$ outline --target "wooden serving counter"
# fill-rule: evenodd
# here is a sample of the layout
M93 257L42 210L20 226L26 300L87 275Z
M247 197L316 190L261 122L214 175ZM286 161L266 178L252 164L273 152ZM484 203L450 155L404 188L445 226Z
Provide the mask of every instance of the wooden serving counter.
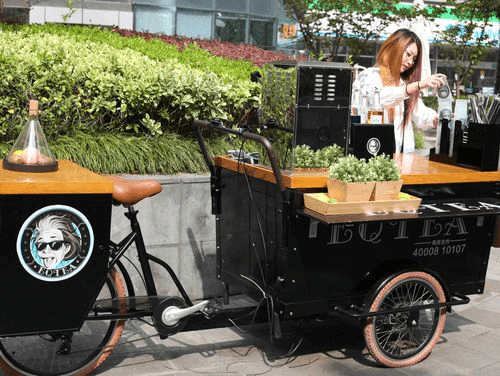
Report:
M0 170L0 194L13 194L17 195L28 194L111 194L113 191L113 182L109 179L84 168L69 160L58 160L58 170L51 172L23 172L8 170L3 167L3 160Z
M438 184L459 183L471 183L500 181L500 171L479 171L453 165L444 164L433 161L429 161L428 156L423 155L405 154L395 154L394 158L401 170L401 177L406 185ZM235 160L226 156L217 156L214 161L216 166L222 167L237 172L246 173L251 176L270 182L276 182L272 169L268 166L260 165L254 165ZM281 170L282 177L285 188L326 188L326 174L320 175L316 175L295 174L289 170Z

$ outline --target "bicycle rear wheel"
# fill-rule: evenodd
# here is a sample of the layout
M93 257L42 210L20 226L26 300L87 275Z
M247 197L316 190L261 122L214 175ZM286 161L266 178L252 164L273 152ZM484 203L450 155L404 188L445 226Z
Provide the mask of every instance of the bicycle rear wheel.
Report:
M110 355L122 335L125 320L86 320L79 332L58 333L39 335L0 338L0 366L7 375L53 376L66 375L86 375L98 367ZM126 290L122 278L112 267L95 304L104 299L124 298Z
M388 367L402 367L416 364L428 356L439 339L443 331L446 320L446 308L428 308L427 309L382 315L369 318L364 326L364 337L369 351L378 362ZM376 312L437 303L446 301L444 292L439 282L427 272L411 271L399 275L391 279L377 294L370 305L370 312Z

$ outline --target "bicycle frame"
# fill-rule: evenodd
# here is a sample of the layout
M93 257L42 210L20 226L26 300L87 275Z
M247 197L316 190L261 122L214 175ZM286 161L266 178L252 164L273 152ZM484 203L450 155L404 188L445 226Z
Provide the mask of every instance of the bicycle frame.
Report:
M121 308L125 305L126 309L125 313L97 314L102 311L106 312L110 310L111 306L99 302L100 310L94 310L95 316L89 316L88 319L122 319L135 318L153 315L154 310L165 297L158 296L156 284L153 276L150 262L154 262L166 270L179 291L183 299L189 307L194 306L192 302L174 271L166 262L159 258L148 253L146 248L137 216L138 212L133 206L123 206L128 210L124 215L129 219L131 227L131 232L122 240L118 243L110 242L110 260L108 266L108 272L115 264L119 269L121 274L124 278L128 294L127 302L120 299ZM133 243L135 245L147 295L146 297L136 297L134 285L128 272L120 259ZM145 304L140 301L148 299L148 309L139 310L136 306Z
M160 310L160 304L170 296L158 296L155 280L153 276L150 262L154 262L166 270L177 288L188 309L195 306L173 269L163 260L147 252L139 222L137 218L138 211L132 206L124 206L127 210L125 214L131 225L131 232L118 243L110 242L110 259L108 267L108 272L116 265L124 279L128 295L125 299L119 298L96 301L87 320L104 320L108 319L117 320L130 319L155 316L155 309ZM182 329L183 331L200 330L218 327L226 327L232 325L228 319L237 316L246 316L257 308L253 305L248 307L226 308L215 316L209 316L205 314L189 315L190 319ZM134 284L130 275L122 262L121 258L133 243L136 248L141 272L144 278L144 283L147 296L136 296ZM253 322L261 322L267 319L262 312L252 317L248 317L239 322L244 325ZM162 337L167 337L169 333L161 333L161 328L157 328Z

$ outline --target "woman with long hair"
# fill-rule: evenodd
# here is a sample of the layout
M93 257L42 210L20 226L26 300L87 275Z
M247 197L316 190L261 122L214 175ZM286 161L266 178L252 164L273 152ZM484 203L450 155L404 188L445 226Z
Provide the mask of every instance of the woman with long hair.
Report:
M422 46L417 34L407 29L399 29L390 36L383 44L379 50L375 67L369 68L361 72L356 79L362 94L368 99L367 107L371 107L373 103L373 93L377 87L380 92L380 101L384 111L384 123L390 123L394 124L396 152L410 152L415 150L413 123L419 128L424 129L438 126L438 116L435 110L426 107L420 98L420 91L427 87L433 89L445 85L446 76L437 73L421 80L422 62Z

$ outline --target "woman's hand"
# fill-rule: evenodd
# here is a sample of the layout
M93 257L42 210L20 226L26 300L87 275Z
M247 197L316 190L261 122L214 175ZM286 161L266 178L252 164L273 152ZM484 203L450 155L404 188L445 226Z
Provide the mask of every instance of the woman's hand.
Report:
M420 89L429 88L433 88L433 89L441 86L446 85L446 81L447 79L445 75L441 74L438 73L430 76L425 79L420 81L419 84Z
M438 116L435 116L433 120L433 126L436 127L437 127L439 123L439 119Z

